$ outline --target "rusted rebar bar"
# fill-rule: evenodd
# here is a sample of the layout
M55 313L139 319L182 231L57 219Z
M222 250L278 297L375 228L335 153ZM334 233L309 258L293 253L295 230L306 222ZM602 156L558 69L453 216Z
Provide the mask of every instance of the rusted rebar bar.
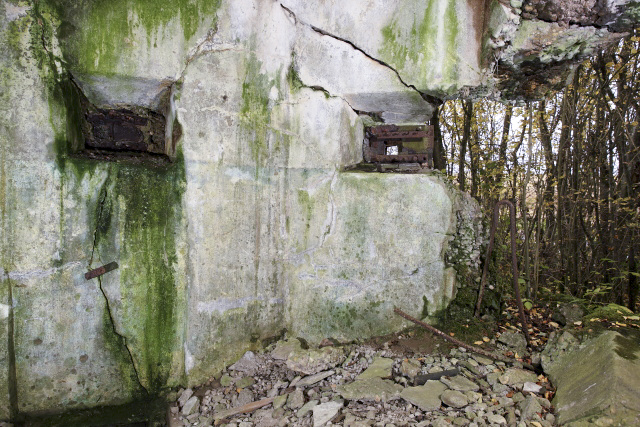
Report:
M514 291L518 307L522 330L528 346L530 346L530 340L523 304L521 299L519 285L518 281L519 277L518 273L516 248L516 228L515 207L511 201L507 200L502 200L497 202L494 208L494 214L490 234L490 238L486 254L482 277L475 310L475 317L479 317L485 285L487 280L489 263L494 244L496 230L499 219L499 210L502 205L508 205L510 212L510 225L511 243L513 282Z
M404 318L428 330L433 333L458 346L489 358L507 363L516 363L521 364L525 368L533 371L534 369L532 365L504 356L490 352L475 346L470 345L447 334L434 327L411 316L396 307L395 306L394 312Z
M118 268L118 264L115 262L111 262L107 264L92 270L86 273L85 274L85 279L88 280L98 277L106 273L114 270Z

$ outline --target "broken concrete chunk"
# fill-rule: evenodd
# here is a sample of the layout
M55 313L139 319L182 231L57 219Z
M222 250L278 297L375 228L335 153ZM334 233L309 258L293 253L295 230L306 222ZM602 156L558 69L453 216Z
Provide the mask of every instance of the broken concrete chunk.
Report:
M283 394L285 395L278 396L274 398L273 405L273 409L277 409L284 406L288 398L288 394Z
M525 382L523 386L523 392L530 392L538 394L542 389L543 387L533 382Z
M317 400L311 400L308 402L299 409L296 414L298 418L302 418L314 408L320 402Z
M450 389L454 390L463 391L475 391L479 390L479 386L474 382L464 377L460 376L456 376L451 378L444 377L439 380L447 385Z
M420 360L411 359L407 359L402 362L401 367L401 373L406 376L410 379L412 379L418 375L421 371L422 366Z
M178 400L179 407L183 407L187 401L191 398L193 394L193 390L191 388L187 388L189 389L184 390Z
M521 333L513 331L507 331L503 333L498 337L498 342L499 342L515 350L523 351L526 347L526 342L525 338Z
M549 340L540 357L542 366L546 373L552 373L554 363L563 355L577 348L579 344L579 341L572 334L565 330L562 334L554 333L550 334Z
M302 390L298 389L289 394L289 396L287 400L287 406L292 409L297 409L301 408L304 404L304 395Z
M191 398L187 400L182 409L182 415L187 416L195 412L199 409L199 398L196 396L192 396Z
M459 391L455 390L445 390L440 397L443 403L450 407L459 408L466 406L469 402L467 398L464 394Z
M244 377L242 378L236 382L236 387L239 388L246 388L251 386L255 383L255 379L252 377Z
M542 407L535 396L528 395L525 400L518 405L521 412L521 418L525 420L531 419L537 413L542 412Z
M587 417L592 417L600 423L606 422L603 418L610 417L612 422L605 425L638 425L638 417L640 410L640 347L637 336L631 334L625 336L613 331L608 331L584 343L584 347L559 357L549 368L547 372L553 384L558 386L553 402L557 412L558 424L581 422Z
M438 409L441 405L440 395L448 388L444 384L439 381L428 381L425 385L416 387L409 387L402 390L400 397L424 411L433 411Z
M491 365L493 362L493 360L483 356L475 354L472 354L473 359L474 359L479 363L483 365Z
M271 354L274 359L285 360L288 368L294 371L308 375L312 375L317 373L334 367L342 362L345 358L344 349L335 347L325 347L321 349L303 349L300 342L296 339L292 339L284 342L279 342Z
M225 373L220 379L220 382L221 386L226 387L230 386L233 382L233 378L229 375Z
M242 358L235 363L229 367L229 370L242 372L242 373L253 376L258 371L259 367L259 361L255 354L251 351L247 351Z
M388 358L380 357L376 357L368 368L357 377L358 380L373 378L390 378L392 374L393 360Z
M333 369L329 371L321 372L317 374L308 376L302 379L296 383L296 387L304 387L309 386L315 384L332 375L336 373Z
M367 401L380 400L384 402L397 398L402 390L403 387L389 380L384 380L380 378L368 378L370 379L357 380L352 383L343 385L337 388L337 392L344 398L348 400L356 400Z
M327 423L335 418L338 414L343 405L343 401L331 401L313 407L313 423L314 427L318 427L323 426Z
M527 382L533 382L537 381L537 375L533 372L527 370L516 368L511 368L506 370L504 374L499 377L500 383L510 386L518 385L522 385Z

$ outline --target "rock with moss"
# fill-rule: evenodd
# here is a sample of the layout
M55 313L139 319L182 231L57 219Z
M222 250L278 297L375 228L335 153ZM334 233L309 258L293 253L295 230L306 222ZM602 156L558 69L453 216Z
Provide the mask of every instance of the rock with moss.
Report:
M640 409L640 402L637 397L640 392L640 348L637 334L631 333L626 336L613 331L607 331L586 342L582 348L567 353L557 359L552 365L544 368L551 380L558 387L552 404L556 407L559 423L578 426L601 420L609 425L627 425L628 420L637 420Z
M634 314L632 311L625 307L614 303L607 304L609 305L599 307L587 314L584 318L584 322L589 322L593 320L606 320L612 322L625 322L625 317L633 316Z

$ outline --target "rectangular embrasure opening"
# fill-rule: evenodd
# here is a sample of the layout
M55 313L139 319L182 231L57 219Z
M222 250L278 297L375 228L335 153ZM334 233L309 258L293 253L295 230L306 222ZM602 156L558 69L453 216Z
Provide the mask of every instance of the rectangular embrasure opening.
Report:
M181 129L177 119L173 121L167 130L167 116L169 112L169 88L166 94L166 102L161 103L160 111L137 105L120 105L104 107L97 107L88 100L78 85L74 84L75 104L80 108L76 118L79 123L80 130L78 137L71 145L71 154L75 157L84 157L107 161L130 161L136 163L160 165L169 163L175 156L177 140L181 137Z
M368 127L365 130L366 137L364 151L364 158L367 163L415 163L429 167L432 167L433 141L433 126L429 125L399 125L392 124Z

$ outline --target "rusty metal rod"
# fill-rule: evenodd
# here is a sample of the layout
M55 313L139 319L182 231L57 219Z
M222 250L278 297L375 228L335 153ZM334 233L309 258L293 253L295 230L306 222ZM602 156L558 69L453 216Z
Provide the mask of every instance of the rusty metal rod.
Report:
M89 271L90 272L85 273L85 279L88 280L98 277L106 273L116 269L118 268L118 264L116 262L112 262L97 268Z
M487 357L491 359L513 364L521 364L525 368L533 371L534 370L533 366L527 363L518 361L518 360L497 354L489 352L478 347L467 344L464 342L450 336L436 328L409 315L395 306L394 312L404 318L426 329L452 343L466 349Z
M519 312L522 330L528 346L530 346L530 340L523 304L521 299L519 285L518 281L519 277L518 273L516 247L516 228L515 207L511 201L507 200L502 200L497 202L494 208L494 214L491 227L489 244L487 249L481 282L475 309L475 317L479 317L482 300L488 274L488 270L490 259L494 244L496 230L499 219L499 210L502 205L508 205L510 212L510 226L511 242L513 285Z

